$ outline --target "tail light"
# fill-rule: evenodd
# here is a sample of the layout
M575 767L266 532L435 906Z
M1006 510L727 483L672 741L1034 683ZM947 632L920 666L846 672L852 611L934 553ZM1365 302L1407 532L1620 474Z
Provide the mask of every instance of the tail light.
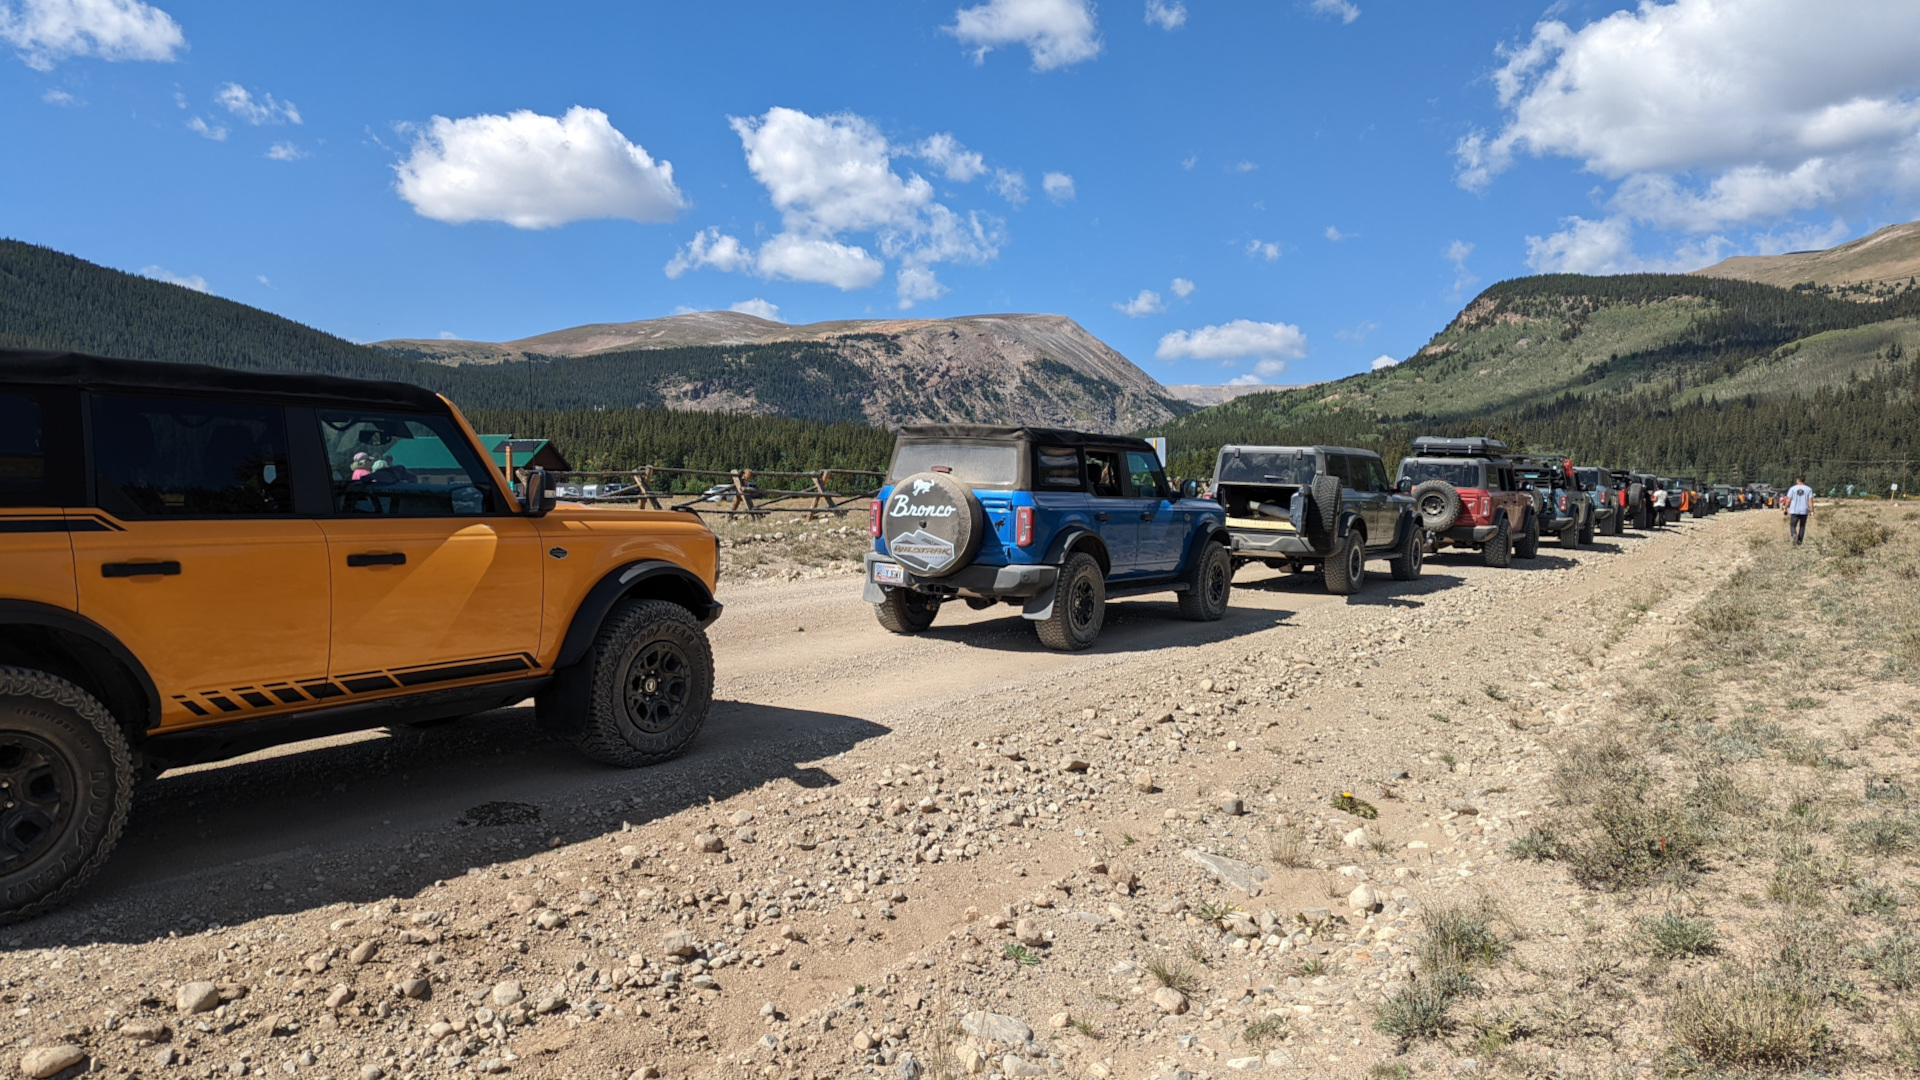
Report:
M1558 509L1564 512L1568 509L1569 503L1567 494L1563 491L1557 497L1557 503Z
M1030 506L1016 507L1014 534L1014 541L1017 547L1024 548L1031 546L1034 541L1034 508Z
M1475 498L1475 512L1477 517L1483 521L1489 517L1491 510L1491 499L1489 495L1482 495Z
M883 504L881 500L875 499L870 504L870 516L869 529L871 537L878 538L882 536L882 510Z

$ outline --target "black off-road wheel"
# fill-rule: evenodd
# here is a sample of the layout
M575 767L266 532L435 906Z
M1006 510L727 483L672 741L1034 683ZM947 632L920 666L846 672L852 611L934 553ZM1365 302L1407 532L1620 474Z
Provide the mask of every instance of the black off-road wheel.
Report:
M877 619L883 628L897 634L916 634L930 628L938 613L941 601L936 597L903 588L884 589L885 597L881 603L874 606Z
M1405 530L1405 536L1399 551L1389 561L1392 578L1397 581L1411 581L1419 578L1423 564L1426 546L1420 526L1410 521Z
M602 763L629 768L658 763L678 755L692 742L708 715L711 706L714 666L710 647L702 627L686 609L664 600L626 601L610 611L584 660L589 676L587 716L572 742L587 756Z
M1463 510L1462 500L1455 486L1448 482L1436 479L1425 481L1414 487L1411 493L1415 509L1421 520L1421 525L1430 532L1444 532L1456 524Z
M1338 540L1335 550L1329 554L1323 564L1323 576L1328 593L1335 595L1354 595L1360 591L1365 582L1365 534L1351 529L1346 536Z
M1564 549L1576 549L1580 546L1582 530L1577 523L1567 527L1555 535L1559 546Z
M1104 575L1097 559L1084 552L1077 552L1069 557L1059 572L1052 611L1047 619L1036 621L1034 625L1040 642L1048 648L1061 651L1077 651L1089 647L1097 637L1104 622L1105 588Z
M1177 594L1178 609L1182 618L1192 621L1217 621L1227 613L1232 587L1232 556L1223 544L1207 541L1194 559L1186 578L1187 590Z
M1609 535L1617 537L1623 534L1626 509L1622 507L1617 507L1612 515L1609 528Z
M1596 525L1594 519L1595 511L1590 509L1586 515L1580 528L1578 540L1581 545L1585 546L1594 544L1596 533Z
M1510 566L1513 553L1510 519L1502 517L1497 523L1494 535L1486 541L1482 547L1482 552L1485 565L1494 568L1506 568Z
M1531 559L1537 556L1540 539L1539 525L1537 516L1530 512L1526 516L1526 526L1516 537L1512 537L1511 550L1512 556L1524 559Z
M126 737L106 707L73 683L30 669L0 665L0 924L38 914L66 900L105 863L123 831L136 778Z

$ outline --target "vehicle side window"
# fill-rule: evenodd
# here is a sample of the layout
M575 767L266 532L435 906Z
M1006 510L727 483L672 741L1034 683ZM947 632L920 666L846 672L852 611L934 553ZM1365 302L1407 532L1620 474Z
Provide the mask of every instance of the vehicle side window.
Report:
M1079 450L1071 447L1053 447L1041 446L1036 448L1035 490L1076 491L1083 489L1082 464Z
M450 418L423 414L377 413L319 410L318 415L330 476L334 513L341 515L373 515L403 517L438 517L496 512L503 508L486 468Z
M1129 451L1127 455L1127 464L1133 492L1138 498L1167 498L1169 490L1157 454L1151 452Z
M1327 471L1339 479L1343 488L1359 491L1366 490L1365 485L1364 468L1359 476L1355 476L1352 462L1348 455L1340 454L1328 454L1327 459Z
M1088 481L1092 494L1098 497L1118 497L1122 496L1120 453L1116 451L1091 450L1086 452Z
M288 462L288 434L284 408L270 405L175 398L102 394L92 400L93 460L100 506L116 515L134 517L280 516L293 514Z
M24 395L0 393L0 505L23 505L44 504L47 496L47 450L42 406L38 400Z
M1366 470L1371 490L1375 492L1386 492L1392 490L1393 486L1388 480L1384 468L1383 462L1376 458L1365 458Z

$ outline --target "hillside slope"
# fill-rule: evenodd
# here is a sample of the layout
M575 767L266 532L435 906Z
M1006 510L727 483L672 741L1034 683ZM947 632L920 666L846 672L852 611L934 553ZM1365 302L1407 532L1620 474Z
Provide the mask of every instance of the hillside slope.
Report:
M1888 291L1905 290L1920 274L1920 221L1888 226L1867 236L1829 249L1788 253L1771 256L1736 256L1694 272L1703 276L1735 278L1787 288L1807 283L1828 289L1860 287L1855 295L1870 295L1878 288Z
M1626 466L1754 477L1845 457L1854 464L1911 453L1920 433L1912 376L1920 349L1920 292L1865 304L1731 279L1682 275L1544 275L1497 283L1477 297L1418 353L1395 367L1311 387L1241 397L1154 429L1172 438L1186 472L1205 472L1214 448L1227 441L1344 442L1377 446L1392 460L1414 434L1486 433ZM1794 419L1799 415L1822 418L1813 427Z
M739 412L891 426L918 421L1028 423L1128 431L1191 411L1132 363L1064 316L1032 315L835 323L799 329L731 312L569 330L494 349L483 363L453 355L485 343L413 342L376 350L242 304L107 268L40 246L0 239L0 348L71 350L141 359L390 379L430 387L469 407L527 410L655 407L714 412Z

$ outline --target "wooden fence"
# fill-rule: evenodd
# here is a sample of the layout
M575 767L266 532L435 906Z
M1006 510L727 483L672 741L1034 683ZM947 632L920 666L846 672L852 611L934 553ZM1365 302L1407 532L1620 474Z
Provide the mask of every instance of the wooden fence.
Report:
M636 470L549 472L548 480L559 500L602 505L624 505L730 516L787 513L847 513L864 508L878 493L884 473L839 469L810 472L783 472L748 469L708 470L646 466ZM705 477L719 480L696 493L674 492L675 477ZM759 481L794 482L790 488L762 488ZM514 469L515 486L525 483L525 469Z

